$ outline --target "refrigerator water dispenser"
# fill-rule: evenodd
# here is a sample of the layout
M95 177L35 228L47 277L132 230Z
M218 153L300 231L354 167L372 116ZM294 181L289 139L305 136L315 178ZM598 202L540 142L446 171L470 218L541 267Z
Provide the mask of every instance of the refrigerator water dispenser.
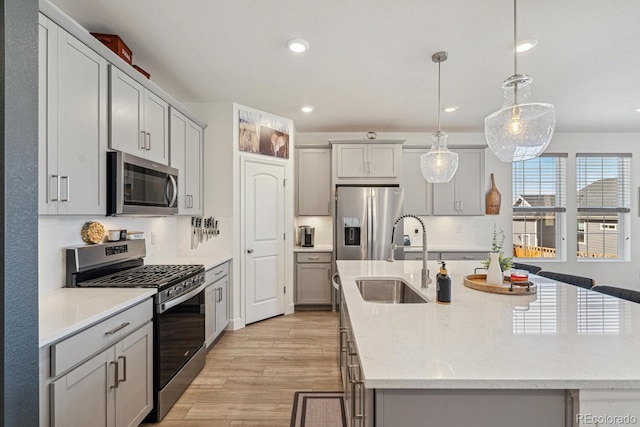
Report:
M353 217L344 218L344 246L361 246L361 226L362 222L361 218Z

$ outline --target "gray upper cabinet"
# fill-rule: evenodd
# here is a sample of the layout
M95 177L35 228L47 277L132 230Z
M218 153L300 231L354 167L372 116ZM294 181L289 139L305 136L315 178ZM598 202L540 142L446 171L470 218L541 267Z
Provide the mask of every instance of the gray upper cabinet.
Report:
M109 148L164 164L169 164L168 141L168 135L169 107L168 103L144 87L128 75L111 64L109 68L110 90L110 129Z
M459 163L458 168L451 182L440 184L433 184L433 215L450 216L466 215L471 216L477 216L484 215L484 205L485 201L484 188L485 162L485 149L454 149L459 155Z
M39 17L39 214L52 214L105 215L105 208L107 128L107 62L99 55L42 14Z
M297 148L296 171L296 215L300 216L304 215L325 216L331 215L331 178L330 174L331 168L331 150L328 148Z
M402 141L381 141L370 142L364 141L330 140L332 147L333 180L334 184L373 185L381 185L400 184L402 172Z
M170 128L171 166L179 169L178 184L178 193L180 197L178 205L180 215L202 215L203 209L203 129L174 108L170 108Z
M405 148L403 150L403 166L402 183L401 185L404 189L404 208L403 210L405 214L414 214L424 216L431 215L431 195L433 186L426 181L422 174L420 167L420 156L429 150L425 148Z

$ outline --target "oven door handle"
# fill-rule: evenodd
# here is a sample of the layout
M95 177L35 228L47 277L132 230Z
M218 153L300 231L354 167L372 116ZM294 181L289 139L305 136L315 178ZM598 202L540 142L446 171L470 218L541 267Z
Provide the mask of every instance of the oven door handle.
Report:
M162 313L174 307L191 298L199 293L204 290L205 285L203 284L181 296L177 298L171 300L165 303L157 304L157 313Z

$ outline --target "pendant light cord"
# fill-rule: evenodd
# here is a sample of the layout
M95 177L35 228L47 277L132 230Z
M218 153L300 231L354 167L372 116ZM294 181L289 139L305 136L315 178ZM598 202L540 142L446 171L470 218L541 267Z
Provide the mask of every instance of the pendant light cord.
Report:
M516 37L517 31L517 0L514 0L514 10L513 8L514 16L514 30L513 43L514 65L514 75L517 74L517 41Z
M440 107L441 97L441 62L443 61L438 61L438 133L440 133L441 127ZM438 139L439 141L439 136Z
M517 75L517 0L514 0L513 17L513 26L514 30L513 41L513 45L514 67L514 75ZM514 84L514 105L518 104L518 83L517 80Z

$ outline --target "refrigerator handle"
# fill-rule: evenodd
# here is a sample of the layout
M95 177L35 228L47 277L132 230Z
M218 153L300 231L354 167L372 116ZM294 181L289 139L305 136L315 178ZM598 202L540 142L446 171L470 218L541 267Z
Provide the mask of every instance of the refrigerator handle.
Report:
M367 241L366 239L367 245L367 259L371 259L372 253L371 253L373 246L373 224L375 220L374 216L373 207L373 196L367 196Z
M374 244L377 240L376 230L378 217L377 206L377 197L372 195L369 199L369 214L370 222L368 230L368 259L374 259Z

